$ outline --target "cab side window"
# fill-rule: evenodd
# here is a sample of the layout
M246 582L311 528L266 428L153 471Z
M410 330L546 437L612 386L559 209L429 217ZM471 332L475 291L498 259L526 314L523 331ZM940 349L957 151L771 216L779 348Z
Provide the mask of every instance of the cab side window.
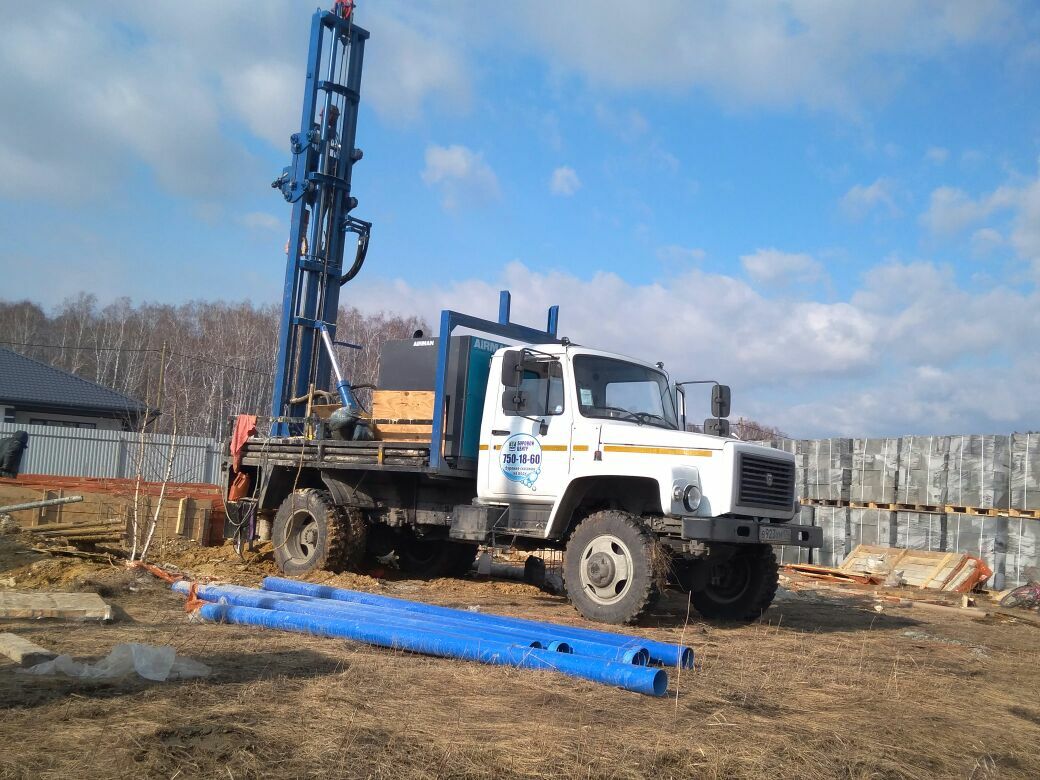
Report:
M520 386L526 397L527 403L524 414L534 417L558 415L564 412L564 386L561 366L559 361L542 361L525 364Z

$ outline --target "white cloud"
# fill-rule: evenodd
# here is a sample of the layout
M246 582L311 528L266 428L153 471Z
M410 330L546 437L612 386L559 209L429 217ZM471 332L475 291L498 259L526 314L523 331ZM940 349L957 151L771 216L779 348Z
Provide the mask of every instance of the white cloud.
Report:
M602 126L626 141L632 142L646 134L650 128L649 122L641 112L633 108L621 109L601 102L596 104L594 111L596 119Z
M425 153L425 167L420 176L427 185L440 189L442 206L449 211L457 210L461 205L479 205L498 198L500 193L497 177L482 155L462 145L443 146L429 145Z
M703 248L685 247L675 244L660 247L657 251L657 255L659 259L665 262L680 265L699 262L705 258L707 253Z
M44 18L35 7L14 8L0 30L0 103L20 109L0 112L0 193L15 197L38 196L64 200L85 200L105 194L138 163L147 164L162 187L174 193L203 199L228 194L236 185L249 160L243 151L223 137L221 130L222 107L202 65L188 48L152 39L128 49L115 26L82 11L79 4L50 6Z
M224 80L225 99L254 135L266 141L276 148L289 150L289 136L299 130L299 105L302 99L304 81L299 67L286 62L274 61L259 61L228 73Z
M928 209L921 217L922 224L934 233L943 234L955 233L985 218L993 210L986 203L973 201L964 190L948 186L941 186L931 193Z
M472 88L469 76L471 69L466 59L464 42L452 33L453 25L447 22L447 13L432 17L411 6L400 9L398 14L390 15L385 9L373 10L366 8L363 23L378 39L378 44L367 48L364 74L364 100L370 100L380 114L387 118L404 121L416 120L424 109L443 102L452 110L468 107Z
M949 159L949 150L945 148L932 146L928 148L925 153L925 159L929 162L939 165L943 164Z
M821 3L810 0L755 5L752 13L742 4L692 4L678 0L660 0L634 8L623 0L558 2L551 0L536 0L513 9L513 29L524 30L555 69L580 73L594 84L620 90L657 89L676 91L704 87L726 102L775 106L803 105L852 111L862 99L897 85L906 66L1004 36L1010 9L1003 0L967 0L938 4L923 0L859 3Z
M1003 235L998 231L992 228L980 228L973 233L971 239L973 253L974 252L979 255L988 255L1005 243Z
M1020 259L1030 264L1040 279L1040 175L1027 179L1013 174L1009 181L990 192L973 197L961 189L945 186L935 189L931 194L928 208L920 217L920 222L934 234L950 236L975 227L984 221L1002 214L1008 215L1007 241ZM973 241L978 247L992 248L1003 241L1003 234L991 226L987 226L973 233Z
M891 216L896 216L899 212L893 196L893 183L887 178L881 177L868 185L855 185L846 192L841 200L841 206L846 215L853 219L862 219L876 208L881 207Z
M1040 427L1034 387L1040 382L1040 293L1025 294L1003 288L963 290L948 269L928 263L888 263L871 270L858 294L834 303L773 300L742 280L693 268L669 276L668 284L628 282L613 274L601 273L584 278L561 272L539 272L513 262L494 281L464 280L426 286L370 277L358 299L366 310L419 313L432 323L444 307L495 319L499 289L513 290L513 321L540 325L550 304L561 303L561 333L585 344L664 363L675 375L717 378L734 384L737 406L796 435L989 432Z
M562 166L557 168L552 172L549 183L549 188L552 194L560 196L572 196L581 188L582 183L575 170L567 166Z
M288 217L280 218L268 212L250 212L243 215L240 219L242 225L252 230L259 231L275 231L281 228L288 229Z
M747 274L752 281L762 285L783 287L795 284L810 284L822 280L825 276L823 266L810 255L802 253L788 253L772 248L756 250L753 254L741 256L741 262Z

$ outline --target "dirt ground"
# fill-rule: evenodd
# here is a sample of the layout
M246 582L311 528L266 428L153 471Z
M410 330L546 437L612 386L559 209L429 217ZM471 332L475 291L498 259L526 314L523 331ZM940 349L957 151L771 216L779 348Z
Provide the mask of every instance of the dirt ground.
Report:
M120 641L167 645L212 667L213 675L201 680L153 684L137 679L105 684L23 675L6 659L0 660L0 778L225 777L507 778L540 776L610 778L663 777L750 778L1040 778L1040 628L1031 620L883 604L879 613L873 590L841 591L790 579L761 623L747 626L709 625L688 614L686 598L675 593L635 632L664 641L684 641L695 648L698 669L671 676L667 698L650 698L559 675L411 655L340 641L240 627L189 623L180 598L149 575L108 565L27 553L16 537L0 537L0 588L99 591L116 609L118 619L107 625L53 621L0 621L0 631L13 631L54 651L96 659ZM407 580L341 575L318 580L437 603L584 625L563 599L520 583L467 580ZM197 574L253 585L275 568L267 555L241 561L230 548L166 548L156 558Z

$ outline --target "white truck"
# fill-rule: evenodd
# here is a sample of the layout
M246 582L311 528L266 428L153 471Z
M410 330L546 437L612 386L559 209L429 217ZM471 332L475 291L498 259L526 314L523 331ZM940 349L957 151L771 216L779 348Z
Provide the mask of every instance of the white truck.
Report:
M788 523L798 512L793 455L726 436L687 431L684 384L673 382L661 365L585 347L557 338L553 310L546 332L508 323L508 312L495 323L447 311L441 317L441 338L418 338L385 344L370 415L342 420L317 406L310 420L297 421L299 436L251 436L240 450L237 472L228 462L229 485L239 476L238 501L229 501L229 533L251 519L269 520L279 568L289 575L356 566L368 556L428 577L465 572L473 563L479 545L563 550L565 589L572 604L584 617L613 624L637 620L669 584L690 592L694 607L707 619L754 620L771 604L779 578L773 545L820 546L821 529ZM705 426L725 434L729 389L718 385L713 393L713 416ZM459 326L515 342L452 333ZM242 495L241 473L251 488Z

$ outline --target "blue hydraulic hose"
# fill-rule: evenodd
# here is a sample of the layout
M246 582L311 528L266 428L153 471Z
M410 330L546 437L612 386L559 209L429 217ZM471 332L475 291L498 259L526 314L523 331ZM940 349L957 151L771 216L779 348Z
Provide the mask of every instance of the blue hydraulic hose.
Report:
M524 631L500 630L494 627L439 621L433 617L420 613L389 609L266 591L230 585L197 585L195 596L204 601L227 603L231 605L341 619L363 620L388 624L400 628L435 631L441 633L569 653L574 651L569 643L556 640L544 640ZM191 586L185 581L178 581L171 586L174 591L188 595ZM604 652L615 651L607 660L627 661L617 657L617 649L603 647Z
M409 611L424 612L440 616L464 617L470 620L488 625L523 628L533 630L548 631L553 636L570 642L580 640L622 647L642 647L649 652L651 661L669 666L693 667L694 657L692 647L671 644L613 633L492 614L476 613L385 596L314 584L278 577L265 577L262 587L267 590L356 603L390 606Z
M580 656L485 640L464 638L438 632L397 627L367 620L322 617L208 602L199 607L197 614L206 621L250 625L322 636L350 639L380 646L445 657L450 657L516 667L558 671L573 676L653 696L663 696L667 687L667 673L663 670L627 664L614 663Z

